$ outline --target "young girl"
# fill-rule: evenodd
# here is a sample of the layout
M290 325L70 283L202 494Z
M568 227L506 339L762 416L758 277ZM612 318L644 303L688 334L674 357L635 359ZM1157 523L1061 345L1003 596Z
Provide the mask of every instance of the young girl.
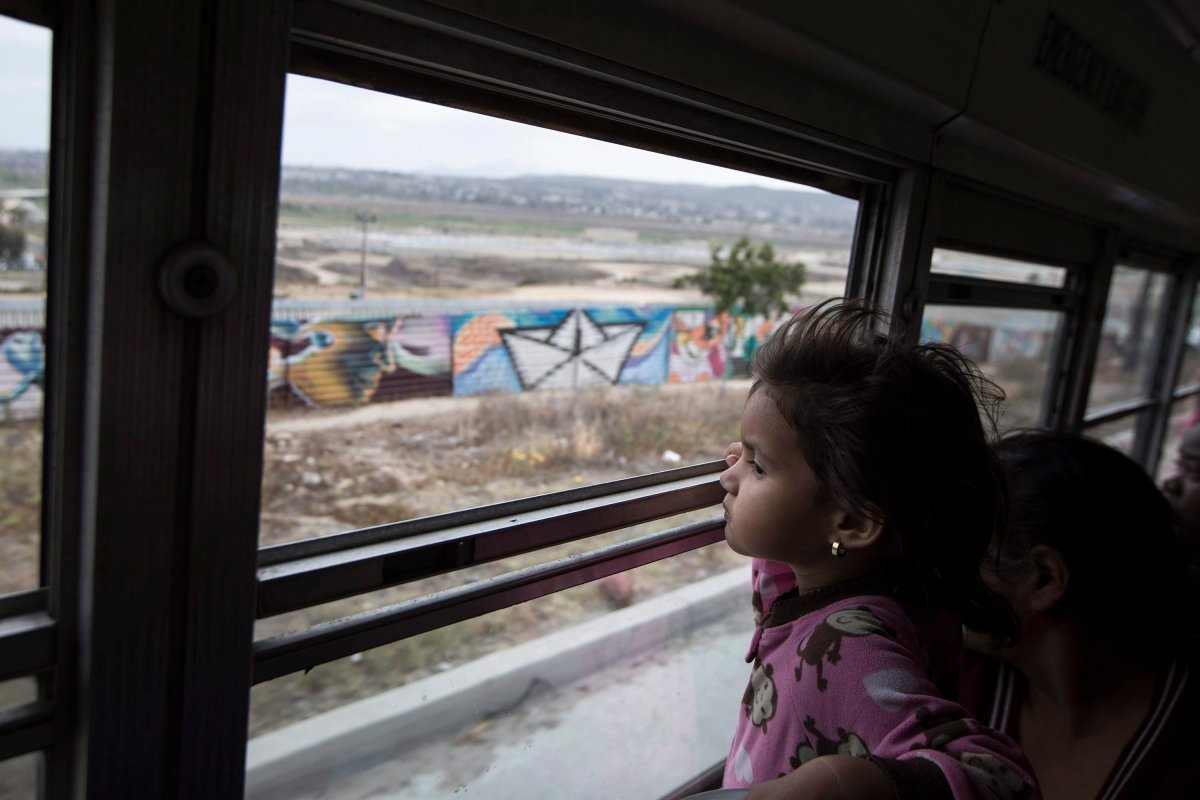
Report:
M940 344L907 345L874 332L879 316L858 304L831 301L794 318L753 357L753 382L741 421L741 442L732 446L722 478L727 540L734 551L754 557L753 581L760 618L746 659L753 666L725 772L725 787L756 787L749 798L1034 798L1038 793L1030 768L1014 742L971 719L945 695L957 675L962 621L1005 642L1014 635L1012 611L980 581L980 564L1004 505L1001 473L980 420L980 404L998 402L1002 393L951 347Z

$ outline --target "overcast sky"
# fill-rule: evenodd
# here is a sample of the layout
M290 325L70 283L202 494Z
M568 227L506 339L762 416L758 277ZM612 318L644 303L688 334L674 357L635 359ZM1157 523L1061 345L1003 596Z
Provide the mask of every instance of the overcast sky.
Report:
M536 174L579 175L715 185L757 185L780 189L808 189L795 184L435 105L291 74L288 81L282 162L291 165L335 166L405 172L496 177ZM0 119L0 149L46 149L49 136L50 35L47 30L0 17L0 107L6 111Z

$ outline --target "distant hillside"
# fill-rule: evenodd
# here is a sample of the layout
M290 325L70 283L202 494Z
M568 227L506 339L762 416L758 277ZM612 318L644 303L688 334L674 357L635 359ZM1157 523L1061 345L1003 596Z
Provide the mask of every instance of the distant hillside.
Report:
M13 188L46 188L48 181L48 160L46 151L8 150L0 150L0 189Z
M357 197L391 201L449 204L474 204L564 214L608 217L616 219L704 227L726 223L770 227L781 230L818 230L849 235L855 224L857 202L818 192L776 190L752 186L722 187L572 176L527 176L505 179L458 177L335 168L283 166L282 195L291 196Z
M386 202L468 206L497 208L527 216L550 216L605 217L638 227L688 228L810 234L822 239L848 240L855 224L857 202L819 192L779 190L753 186L722 187L573 176L527 176L505 179L476 178L319 167L283 166L281 194L286 197L364 198ZM47 182L47 154L43 151L0 150L0 188L42 188Z

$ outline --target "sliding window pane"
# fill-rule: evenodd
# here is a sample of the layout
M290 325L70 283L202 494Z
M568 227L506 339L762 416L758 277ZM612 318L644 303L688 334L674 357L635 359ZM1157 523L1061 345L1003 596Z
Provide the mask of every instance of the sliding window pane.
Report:
M1142 415L1135 413L1112 421L1089 427L1084 430L1085 435L1098 440L1132 457L1134 450L1138 425Z
M1188 327L1185 337L1184 350L1180 368L1177 388L1196 385L1200 385L1200 292L1199 290L1193 300L1190 314Z
M0 800L32 800L40 796L43 764L43 753L36 752L0 761Z
M685 281L709 264L715 247L725 259L743 236L753 248L770 245L777 261L805 264L806 282L788 301L794 308L843 294L858 203L789 183L321 80L290 75L286 107L275 290L271 343L261 544L267 545L529 496L718 458L736 431L749 356L785 317L714 314L708 297ZM725 393L724 381L743 381Z
M1172 405L1157 469L1157 477L1160 482L1179 471L1179 448L1186 433L1200 421L1200 394L1176 400Z
M926 306L921 333L922 340L948 342L979 366L986 376L1000 385L1007 395L999 424L1002 430L1038 426L1042 420L1045 389L1050 364L1062 319L1060 312L939 305Z
M533 787L553 786L553 796L566 798L659 797L725 756L749 670L742 658L753 626L746 562L721 543L317 667L260 684L252 690L246 798L441 798L459 794L492 798L528 796Z
M21 677L0 682L0 713L12 708L36 701L38 697L37 679L33 677ZM1 793L0 798L4 798Z
M1162 323L1166 287L1168 278L1165 274L1118 265L1114 272L1102 328L1101 340L1087 406L1088 413L1098 412L1119 404L1140 399L1147 395L1154 368L1154 349Z
M935 274L962 276L1005 282L1059 288L1065 285L1067 272L1065 268L980 255L972 253L938 248L932 254L931 271Z
M44 309L46 286L46 253L51 31L0 16L0 131L0 595L39 586L43 390L45 383Z

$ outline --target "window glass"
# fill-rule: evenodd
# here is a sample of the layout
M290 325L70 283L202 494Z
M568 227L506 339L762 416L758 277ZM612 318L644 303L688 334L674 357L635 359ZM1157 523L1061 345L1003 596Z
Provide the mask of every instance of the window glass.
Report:
M1142 414L1138 413L1128 415L1118 419L1089 427L1084 430L1085 435L1098 440L1132 457L1136 439L1137 427Z
M33 702L38 699L38 690L36 677L21 677L0 682L0 712L18 706Z
M43 389L45 382L44 305L46 286L46 251L51 33L46 29L0 16L0 127L0 454L0 582L0 594L33 588L39 584L40 517Z
M921 335L922 340L948 342L979 366L986 376L1000 385L1006 395L999 425L1001 430L1038 426L1042 418L1044 395L1048 373L1062 319L1060 312L939 305L928 305L925 311Z
M290 75L286 107L275 294L271 342L261 543L271 544L537 494L718 458L730 434L698 431L697 407L709 408L710 386L744 375L750 354L785 317L777 315L714 314L707 296L692 285L676 285L718 257L728 259L742 236L754 250L769 244L776 262L804 263L806 281L786 302L792 308L844 293L857 202L772 179L319 80ZM735 421L745 389L720 396Z
M1178 387L1200 385L1200 291L1198 291L1192 303L1178 380Z
M0 797L4 800L32 800L40 796L41 772L43 768L43 755L39 753L30 753L0 762Z
M1178 472L1178 452L1184 436L1190 428L1200 420L1200 394L1174 401L1172 405L1157 469L1157 477L1160 482Z
M1102 328L1101 339L1087 407L1088 413L1097 412L1124 402L1136 400L1146 396L1154 367L1154 347L1162 320L1167 279L1165 274L1118 265L1114 272Z
M999 258L959 251L938 248L932 253L931 272L938 274L955 275L1000 281L1060 288L1065 285L1067 270L1063 268Z
M385 792L408 798L445 797L459 792L486 797L516 797L551 781L557 796L576 798L657 797L724 757L748 674L743 655L753 624L747 588L748 566L722 543L357 655L351 658L261 684L252 690L251 739L248 746L247 797L368 797ZM562 755L575 753L585 760L563 770Z

